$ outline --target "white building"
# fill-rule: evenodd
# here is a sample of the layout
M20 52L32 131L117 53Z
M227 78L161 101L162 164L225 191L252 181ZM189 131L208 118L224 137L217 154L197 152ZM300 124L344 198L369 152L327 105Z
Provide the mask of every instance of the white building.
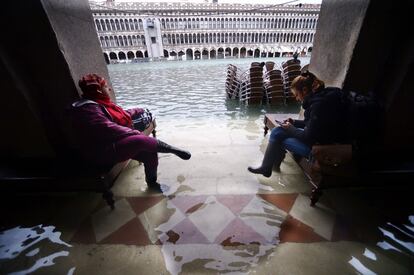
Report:
M205 3L142 3L90 2L97 31L104 55L107 62L126 62L134 60L183 59L191 60L198 59L262 57L272 57L290 55L296 51L304 55L311 51L320 5L249 5Z

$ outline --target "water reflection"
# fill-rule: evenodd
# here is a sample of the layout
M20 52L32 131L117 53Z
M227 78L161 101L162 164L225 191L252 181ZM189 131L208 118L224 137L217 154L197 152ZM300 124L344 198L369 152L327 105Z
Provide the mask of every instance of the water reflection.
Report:
M162 245L162 251L166 264L167 270L173 274L194 270L208 270L221 273L228 273L235 272L239 274L247 272L253 267L258 264L259 260L268 255L279 242L280 226L286 217L286 213L256 195L232 196L216 195L214 196L180 196L171 198L165 207L172 213L166 221L154 226L157 234L153 239Z
M12 272L9 274L28 274L45 267L54 265L54 261L56 258L69 255L67 248L72 246L60 239L61 232L55 231L55 226L48 226L38 225L30 228L19 227L20 226L0 232L0 265L3 272ZM23 266L30 267L26 269L17 271L15 270L19 269Z
M389 256L401 260L408 256L408 261L412 261L414 254L414 216L408 216L408 222L400 225L388 222L384 225L379 226L378 228L381 233L381 241L377 242L377 247L379 248ZM360 274L377 274L375 270L382 270L380 265L382 261L377 255L378 254L366 248L362 256L360 257L353 256L349 262L350 265ZM396 270L395 273L399 273Z
M253 61L266 61L271 59L241 59L237 60L203 60L179 62L162 62L108 65L118 104L126 108L137 106L148 107L157 117L182 118L194 118L215 117L233 119L243 116L258 116L266 112L297 113L299 106L295 104L288 106L251 106L247 107L234 100L226 100L224 88L226 73L226 65L230 63L235 64L244 70L248 68ZM288 58L271 58L276 64L280 64ZM301 58L303 64L309 63L309 58Z

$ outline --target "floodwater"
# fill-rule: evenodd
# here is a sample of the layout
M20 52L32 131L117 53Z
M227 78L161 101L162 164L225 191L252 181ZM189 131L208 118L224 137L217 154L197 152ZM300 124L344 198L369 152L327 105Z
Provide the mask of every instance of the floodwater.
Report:
M239 118L256 117L266 112L283 113L298 113L298 105L286 106L271 106L263 105L247 107L235 100L227 100L224 87L225 83L227 64L233 64L237 66L243 71L247 70L252 62L273 61L279 65L289 58L257 58L255 59L230 59L158 62L153 62L134 64L112 65L108 66L113 86L116 93L117 103L124 108L139 106L149 108L156 116L168 119L198 119L213 118L233 120ZM300 58L302 66L309 63L310 57Z
M366 195L360 196L349 193L345 203L342 190L336 198L343 209L335 209L324 196L316 208L309 207L310 185L291 158L282 162L281 173L274 173L270 179L250 174L246 166L259 163L268 138L263 135L263 117L266 112L279 113L281 117L298 115L299 103L288 106L244 105L235 100L226 99L224 87L227 64L231 63L246 71L252 62L273 61L280 65L286 58L239 59L157 62L109 65L108 68L118 104L125 108L138 107L148 108L157 117L157 137L167 142L191 151L192 159L183 162L170 154L159 154L158 180L169 188L162 194L151 193L146 187L142 165L131 162L118 178L112 189L115 196L115 210L110 210L99 194L90 193L12 198L5 198L7 207L3 207L2 221L13 220L4 227L0 220L0 274L272 274L413 274L414 232L414 215L401 214L399 205L385 205L380 198L376 204L391 213L399 213L399 219L389 220L390 214L384 219L381 211L364 206ZM341 213L352 213L350 221L343 218ZM302 65L309 64L309 58L300 58Z

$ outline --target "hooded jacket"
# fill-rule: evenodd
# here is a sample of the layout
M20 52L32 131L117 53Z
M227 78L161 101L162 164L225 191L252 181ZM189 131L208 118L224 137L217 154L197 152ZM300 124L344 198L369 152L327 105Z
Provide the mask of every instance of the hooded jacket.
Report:
M291 136L297 138L309 146L316 144L328 144L345 142L347 137L346 132L347 113L346 105L343 100L343 94L341 89L333 87L327 87L316 92L310 94L305 97L302 104L304 111L304 120L295 120L293 124L294 127L290 127L288 131ZM297 128L303 128L303 131L299 129Z

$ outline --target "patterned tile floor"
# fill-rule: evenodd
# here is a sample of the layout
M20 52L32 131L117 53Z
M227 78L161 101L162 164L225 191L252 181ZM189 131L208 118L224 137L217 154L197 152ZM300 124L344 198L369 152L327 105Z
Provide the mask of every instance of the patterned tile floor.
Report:
M193 157L188 161L182 161L171 155L160 155L159 180L165 187L163 195L148 191L144 181L143 166L132 161L117 180L113 188L116 200L115 210L111 211L98 194L88 194L24 196L17 198L6 206L20 205L11 212L2 210L3 228L18 225L16 236L22 235L21 251L6 257L0 258L0 270L11 272L38 267L38 274L222 274L334 274L413 274L414 218L410 204L405 205L406 212L392 207L381 207L365 200L367 195L344 190L327 192L315 208L309 206L310 186L301 171L288 156L282 165L280 174L275 172L270 179L254 175L247 171L246 166L259 163L267 141L262 134L260 119L233 126L231 123L210 123L207 133L203 125L189 127L182 131L160 125L159 138L173 144L182 145L191 150ZM6 231L0 237L0 255L10 255L6 236L14 231ZM20 233L23 229L42 235L42 242L38 243ZM45 225L54 225L56 234L43 236ZM396 220L395 212L401 214ZM56 241L59 236L63 241Z

